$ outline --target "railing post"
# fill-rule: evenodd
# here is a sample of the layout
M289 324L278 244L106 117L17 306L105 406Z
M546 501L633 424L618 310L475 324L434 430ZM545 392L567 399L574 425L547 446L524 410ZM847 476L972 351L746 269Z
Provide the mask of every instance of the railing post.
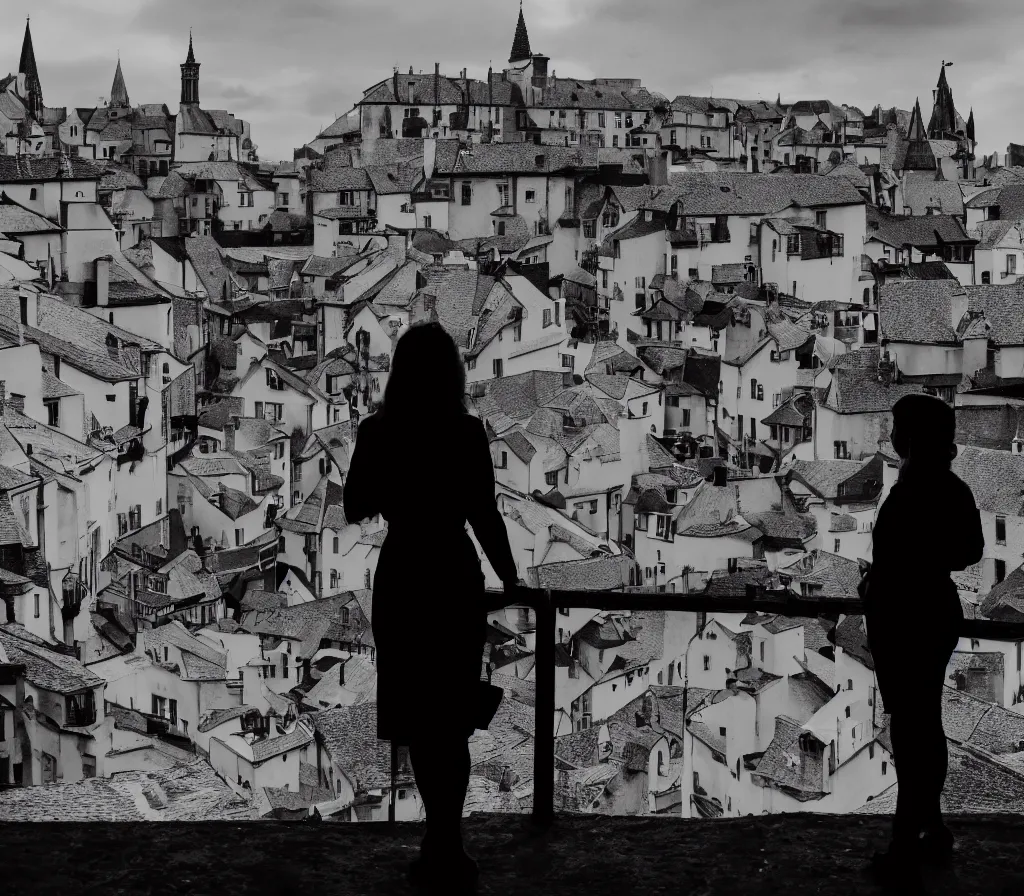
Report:
M555 644L556 612L550 589L545 589L536 606L535 663L535 745L534 768L533 821L537 826L546 827L552 823L554 816L554 775L555 771L554 750L555 672Z

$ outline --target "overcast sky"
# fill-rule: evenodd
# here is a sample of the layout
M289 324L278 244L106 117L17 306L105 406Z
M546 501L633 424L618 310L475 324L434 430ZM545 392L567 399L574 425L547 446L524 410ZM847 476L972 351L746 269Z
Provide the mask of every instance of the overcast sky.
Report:
M954 61L947 74L957 107L965 119L973 104L981 153L1004 152L1009 141L1024 142L1021 95L1016 74L1024 61L1024 45L1017 38L1024 23L1024 4L1017 0L832 0L598 0L524 0L524 10L533 51L544 53L558 76L642 78L643 85L672 97L682 93L749 99L828 99L870 111L876 103L910 109L919 95L926 122L942 60ZM399 69L431 72L438 61L443 73L484 77L489 63L500 71L510 52L518 11L513 0L75 0L34 0L31 25L44 98L49 106L92 106L109 93L119 52L131 103L165 103L175 112L180 95L180 64L186 57L190 25L200 69L200 97L203 107L225 109L250 122L261 159L284 159L353 105L367 88ZM0 71L16 70L25 22L6 17L0 33Z

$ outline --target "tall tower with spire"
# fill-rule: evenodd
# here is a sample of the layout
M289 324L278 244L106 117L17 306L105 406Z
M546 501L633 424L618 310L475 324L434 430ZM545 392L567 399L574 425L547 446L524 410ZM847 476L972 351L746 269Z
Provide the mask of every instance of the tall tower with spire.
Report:
M509 66L505 71L505 78L518 85L529 103L536 99L537 91L543 91L548 85L548 67L549 58L542 54L534 53L531 47L521 2L519 14L509 60Z
M34 117L38 118L42 115L43 107L42 91L34 52L29 19L27 19L18 73L24 77L26 103L28 110Z
M530 43L522 7L521 3L513 44L509 59L510 64L522 63L528 61L532 58Z
M928 127L928 136L932 139L950 139L957 131L957 117L952 95L945 73L947 64L943 63L937 85L934 91L934 99L932 115Z
M109 105L112 108L130 108L130 102L123 75L119 58L117 65L111 89Z
M192 36L190 31L190 40L188 53L185 63L181 64L181 78L182 86L180 103L199 105L199 72L200 64L196 62L192 42Z

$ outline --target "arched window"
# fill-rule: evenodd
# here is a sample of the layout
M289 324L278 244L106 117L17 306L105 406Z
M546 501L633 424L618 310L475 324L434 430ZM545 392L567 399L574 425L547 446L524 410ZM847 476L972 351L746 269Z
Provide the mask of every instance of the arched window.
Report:
M777 239L773 239L772 244L772 261L775 262L778 243Z
M870 294L871 296L870 288L866 287L863 291L863 304L866 305L870 304Z

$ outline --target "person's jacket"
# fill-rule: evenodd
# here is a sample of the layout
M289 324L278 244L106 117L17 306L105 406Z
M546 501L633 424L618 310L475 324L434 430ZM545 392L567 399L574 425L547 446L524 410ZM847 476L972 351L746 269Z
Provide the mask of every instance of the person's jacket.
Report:
M864 591L867 613L927 611L926 603L955 600L959 608L956 589L950 578L950 572L963 570L982 559L985 544L980 515L969 487L951 471L939 469L907 475L894 485L879 511L872 535L872 561Z
M517 582L517 572L503 518L496 504L494 467L484 423L465 412L448 420L426 419L418 424L412 421L390 421L378 412L361 421L344 488L344 512L349 522L357 522L381 514L388 523L388 538L408 539L421 551L436 545L438 551L451 551L450 559L455 559L467 520L499 579L507 583Z

